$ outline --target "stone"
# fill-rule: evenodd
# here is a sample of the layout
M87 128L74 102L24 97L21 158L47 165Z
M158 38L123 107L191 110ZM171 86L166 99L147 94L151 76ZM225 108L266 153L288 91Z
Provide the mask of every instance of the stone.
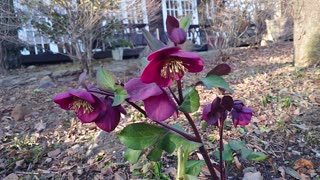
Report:
M4 180L19 180L19 177L14 173L12 173L10 174L3 179Z
M61 150L59 149L55 149L55 150L48 152L47 156L48 154L48 157L53 158L54 158L60 154L61 152Z
M248 172L244 174L243 180L263 180L263 178L260 172L256 172L252 173L253 172Z
M28 69L35 69L37 67L35 65L31 65L26 68Z
M11 113L11 116L14 120L19 121L19 120L23 120L25 116L31 112L31 108L24 104L17 104L13 109Z
M52 87L56 87L56 85L51 78L52 77L46 76L44 76L44 77L40 79L39 88L44 88L44 89Z

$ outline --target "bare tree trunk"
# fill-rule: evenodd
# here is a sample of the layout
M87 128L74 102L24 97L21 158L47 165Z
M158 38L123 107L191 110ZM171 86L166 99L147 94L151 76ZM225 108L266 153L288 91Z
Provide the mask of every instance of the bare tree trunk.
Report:
M2 42L0 42L0 74L5 73L6 73L7 69L6 71L6 48L4 47L4 43Z
M294 3L294 54L294 65L298 67L305 67L317 64L319 64L320 60L320 29L319 25L320 19L320 0L295 0Z

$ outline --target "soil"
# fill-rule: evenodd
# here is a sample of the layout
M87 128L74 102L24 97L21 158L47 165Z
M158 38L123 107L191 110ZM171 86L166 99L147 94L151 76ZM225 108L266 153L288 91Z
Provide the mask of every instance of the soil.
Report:
M120 124L114 132L108 133L101 131L93 124L81 124L72 112L62 110L51 100L54 95L72 88L79 88L78 77L80 72L77 65L71 64L60 64L56 65L41 65L12 70L5 75L0 75L0 178L45 179L156 179L152 164L143 159L135 166L123 160L124 146L119 143L116 136L126 125L137 121L135 112L129 105L125 105L128 115L122 117ZM206 64L204 71L198 74L187 74L183 81L184 87L188 87L218 64L223 63L230 64L233 73L225 77L234 91L233 98L242 100L246 105L254 110L254 116L249 126L234 128L229 119L226 127L224 139L226 143L233 139L245 140L247 147L255 151L264 153L269 157L261 163L242 159L237 152L233 155L240 160L231 164L228 173L228 179L242 179L248 171L260 172L264 179L284 179L306 178L315 179L320 178L320 137L319 133L320 125L320 70L317 66L301 69L292 66L293 56L293 49L291 41L272 45L268 47L250 48L240 48L216 51L199 52ZM141 69L141 59L135 59L116 61L107 59L93 62L96 67L102 64L115 75L119 82L125 82L130 78L139 76ZM218 134L217 129L210 127L201 132L207 149L212 160L217 161L213 155L218 146ZM163 158L161 172L172 179L175 173L175 156L166 154ZM198 88L202 105L210 103L219 91L215 89L206 90L203 86ZM178 118L166 120L170 124L178 122L186 129L190 130L182 115ZM203 167L199 179L207 179L208 171ZM200 128L201 124L200 118L195 118L196 125ZM197 112L193 113L194 118L202 111L201 107ZM198 159L196 151L191 156ZM145 119L137 119L143 121L149 121Z

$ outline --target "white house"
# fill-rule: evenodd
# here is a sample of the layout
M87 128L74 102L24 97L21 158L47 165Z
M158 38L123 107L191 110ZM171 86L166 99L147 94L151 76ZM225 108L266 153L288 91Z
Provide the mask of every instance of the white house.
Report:
M165 32L166 26L165 20L167 15L171 15L178 18L189 14L193 16L192 17L191 25L199 25L198 8L197 0L161 0L157 0L161 6L159 14L163 17L159 19L158 24L151 26L149 22L148 11L150 11L147 6L148 0L122 0L120 4L121 11L120 14L114 14L114 16L121 18L124 24L146 24L146 28L157 32L159 38L159 32ZM40 35L37 30L29 24L23 27L19 31L19 38L29 44L29 49L25 49L21 52L23 55L44 53L42 52L50 51L54 53L59 53L58 45L50 41L47 37ZM19 3L19 0L15 0L14 4L16 8L25 9L27 8L23 6ZM192 33L187 35L189 39L194 38ZM36 18L40 18L46 22L46 17L34 17ZM60 53L64 53L66 51L60 48ZM42 0L46 3L49 3L50 0ZM124 33L131 32L128 28ZM135 30L138 34L140 30L136 28ZM200 43L199 39L196 39L196 43ZM126 8L129 6L134 8Z

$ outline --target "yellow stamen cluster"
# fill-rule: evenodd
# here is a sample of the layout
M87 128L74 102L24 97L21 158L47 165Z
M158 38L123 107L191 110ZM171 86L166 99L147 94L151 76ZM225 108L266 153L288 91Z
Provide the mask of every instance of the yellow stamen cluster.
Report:
M71 106L70 109L77 111L79 111L80 108L82 108L82 113L84 114L92 112L94 109L90 103L82 99L75 97L73 98L75 98L73 103L69 105Z
M175 78L177 73L180 76L182 76L187 70L184 66L182 61L180 60L173 59L169 59L165 64L161 70L161 76L164 78Z

